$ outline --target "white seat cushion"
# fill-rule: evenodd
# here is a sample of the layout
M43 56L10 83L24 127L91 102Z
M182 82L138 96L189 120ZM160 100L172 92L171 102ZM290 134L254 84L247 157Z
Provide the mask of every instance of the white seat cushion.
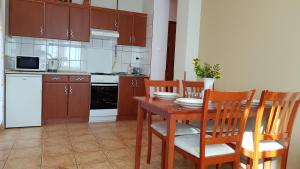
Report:
M176 146L185 151L195 156L196 157L200 158L200 134L195 134L193 135L187 135L179 136L175 137L175 146ZM213 144L211 145L206 145L205 154L206 157L222 155L230 154L235 153L234 149L233 149L229 146L226 144Z
M278 150L283 149L283 145L276 141L261 141L259 144L259 152L270 151ZM245 131L244 133L242 145L243 148L249 151L254 151L253 134L253 132L251 131Z
M193 134L197 134L201 131L197 128L195 128L189 125L182 123L176 123L176 130L175 135L180 135ZM167 122L165 121L161 121L163 122L159 122L151 124L151 127L158 132L164 136L167 136Z

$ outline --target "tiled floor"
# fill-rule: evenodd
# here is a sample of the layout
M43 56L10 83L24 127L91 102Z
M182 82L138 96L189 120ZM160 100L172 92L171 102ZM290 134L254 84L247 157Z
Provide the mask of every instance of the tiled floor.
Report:
M42 127L14 129L9 129L0 131L0 168L9 169L133 169L135 149L135 141L136 121L129 121L127 122L101 123L87 124L68 124L50 125ZM141 168L146 169L160 169L160 164L161 142L157 137L153 136L153 147L152 160L150 165L146 164L146 152L147 144L146 139L147 135L145 129L144 137ZM177 154L175 158L175 169L191 169L195 167L190 161L186 160Z

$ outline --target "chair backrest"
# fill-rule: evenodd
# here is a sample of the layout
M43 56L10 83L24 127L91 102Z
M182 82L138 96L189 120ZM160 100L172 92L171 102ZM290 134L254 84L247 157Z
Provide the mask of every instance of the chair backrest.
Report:
M206 145L213 144L218 144L235 143L235 152L239 154L240 152L242 140L248 116L250 110L250 106L255 93L255 90L248 91L244 92L222 92L218 91L206 90L205 92L204 101L203 114L201 118L201 127L200 150L200 157L205 157L205 149ZM210 120L212 120L214 125L211 135L207 135L206 130L206 123Z
M183 86L183 97L187 97L188 95L189 90L191 92L195 92L200 93L204 88L204 82L202 81L187 81L183 80L182 82Z
M257 115L255 124L254 139L254 149L258 151L258 143L263 140L273 140L282 141L286 143L289 143L296 114L297 114L300 102L300 92L291 93L275 92L271 92L266 90L262 92L262 93L258 110L257 111Z
M151 80L145 79L146 96L149 97L150 97L151 88L155 89L154 90L154 92L174 92L179 93L180 91L180 82L179 80L173 81L169 81L155 80Z

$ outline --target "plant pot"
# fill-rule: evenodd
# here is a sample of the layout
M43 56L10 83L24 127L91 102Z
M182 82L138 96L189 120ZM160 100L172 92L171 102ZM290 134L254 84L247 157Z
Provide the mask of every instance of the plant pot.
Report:
M214 81L216 79L212 78L203 78L204 82L204 90L211 89L213 89Z

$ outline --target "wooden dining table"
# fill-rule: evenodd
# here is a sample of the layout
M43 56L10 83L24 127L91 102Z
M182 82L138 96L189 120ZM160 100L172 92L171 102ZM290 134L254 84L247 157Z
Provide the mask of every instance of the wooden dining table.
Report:
M167 121L167 134L166 143L167 141L166 150L166 155L165 153L166 158L165 169L173 169L174 155L174 144L176 125L176 121L185 120L195 120L200 121L200 117L203 110L201 107L196 109L192 108L186 108L182 107L174 102L174 100L163 100L155 98L149 97L134 97L138 102L137 122L136 141L135 167L135 169L140 169L141 153L142 144L143 126L144 118L146 112L150 112L153 114L159 115ZM251 110L249 114L249 117L256 115L257 107L259 106L251 106ZM215 113L211 113L210 117L207 118L213 118L214 114Z

